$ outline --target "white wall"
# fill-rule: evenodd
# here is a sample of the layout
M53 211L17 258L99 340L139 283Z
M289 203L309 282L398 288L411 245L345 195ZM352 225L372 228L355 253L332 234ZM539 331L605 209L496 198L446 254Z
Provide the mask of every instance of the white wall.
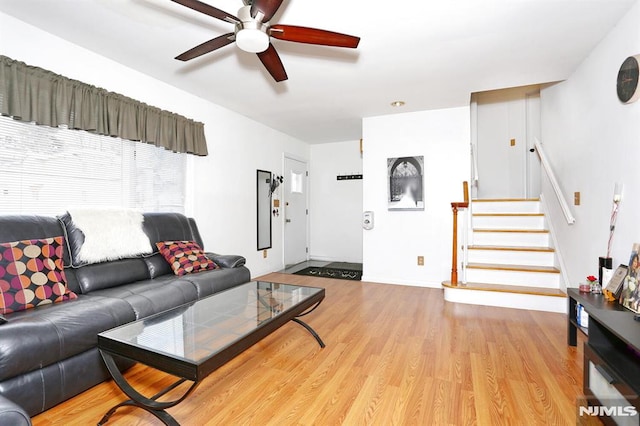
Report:
M616 94L616 79L619 68L626 57L640 53L640 2L630 11L579 67L568 80L543 90L541 94L542 112L542 141L565 195L572 201L574 191L581 191L581 206L572 206L577 222L569 227L556 204L553 193L547 182L543 181L543 196L551 206L551 215L559 247L564 258L571 286L576 286L589 274L597 275L598 257L606 254L609 218L615 182L624 183L624 193L613 248L614 266L620 263L627 263L632 244L640 241L640 143L640 102L630 105L621 105Z
M362 280L421 286L441 287L441 282L450 278L452 223L451 202L462 201L462 182L469 179L470 107L465 107L368 118L364 120L364 145L363 168L364 178L363 199L363 209L375 212L375 228L364 232L363 242L364 276ZM424 211L387 211L387 157L425 156L425 201L426 207ZM417 256L425 256L425 266L417 266Z
M362 160L359 140L335 143L311 145L310 184L311 197L310 208L310 222L311 238L310 255L311 259L362 263L362 228L361 224L363 180L337 181L337 175L362 174Z
M266 260L256 249L256 169L270 170L282 175L284 152L308 159L309 149L307 144L219 106L154 79L6 15L0 12L0 39L2 43L1 54L88 83L105 88L161 108L204 122L210 156L190 158L190 179L192 190L187 199L187 213L196 218L207 249L224 253L236 253L246 257L253 276L283 268L282 220L274 220L274 244Z

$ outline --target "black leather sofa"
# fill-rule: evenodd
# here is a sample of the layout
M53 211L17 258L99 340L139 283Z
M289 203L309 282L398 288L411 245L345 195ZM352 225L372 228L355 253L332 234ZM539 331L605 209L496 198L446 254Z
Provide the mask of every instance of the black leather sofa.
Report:
M196 300L249 281L251 272L244 266L245 258L238 256L208 255L222 268L178 277L160 254L69 268L84 238L67 215L58 218L39 216L0 216L0 242L4 242L64 236L68 243L64 253L65 273L69 288L78 295L78 299L38 307L5 315L6 322L0 324L0 425L30 425L30 416L38 414L110 378L97 349L97 333ZM166 213L145 214L144 229L154 248L156 242L171 240L191 240L203 245L195 221L179 214ZM120 367L124 369L132 366L130 362L122 361Z

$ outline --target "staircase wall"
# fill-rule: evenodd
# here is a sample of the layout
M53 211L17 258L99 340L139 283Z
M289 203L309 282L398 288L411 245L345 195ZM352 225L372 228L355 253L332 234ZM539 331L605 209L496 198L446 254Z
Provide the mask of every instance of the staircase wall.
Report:
M621 263L627 264L632 244L640 241L640 222L637 217L640 210L640 101L626 106L617 99L615 81L620 66L626 57L640 53L640 32L637 27L640 20L640 3L636 3L614 29L609 33L566 81L544 88L541 92L542 122L542 142L565 195L571 200L575 191L581 192L581 206L571 206L577 223L569 226L555 203L555 196L548 182L543 180L543 196L549 208L549 217L557 237L557 247L565 261L570 286L576 286L588 275L597 275L598 257L606 254L609 222L614 186L617 181L624 185L623 197L613 245L614 266Z

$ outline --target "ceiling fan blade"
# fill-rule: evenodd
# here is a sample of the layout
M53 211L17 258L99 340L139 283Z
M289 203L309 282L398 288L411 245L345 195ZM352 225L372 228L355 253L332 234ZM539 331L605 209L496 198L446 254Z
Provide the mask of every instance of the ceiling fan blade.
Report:
M281 25L272 25L270 35L275 38L286 41L311 44L337 47L352 48L357 48L361 38L334 32L297 26Z
M175 59L183 61L187 61L211 52L233 43L235 40L234 33L228 33L203 43L179 55Z
M270 44L269 48L265 51L257 54L259 58L276 82L280 82L288 79L286 72L279 56L277 52L272 44Z
M236 17L198 0L171 0L177 3L194 10L210 16L227 22L234 23L238 23L241 21Z
M282 4L283 0L253 0L250 13L253 18L256 18L258 12L260 12L264 15L263 22L269 22Z

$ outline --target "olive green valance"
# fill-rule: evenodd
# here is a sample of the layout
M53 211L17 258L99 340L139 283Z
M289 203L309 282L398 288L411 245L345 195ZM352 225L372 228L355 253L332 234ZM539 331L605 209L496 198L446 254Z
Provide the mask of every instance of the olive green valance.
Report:
M148 143L176 152L187 153L204 156L208 154L203 124L174 113L162 110L113 92L83 83L25 63L0 55L0 114L22 121L55 127L65 124L69 128L89 131L99 134Z

